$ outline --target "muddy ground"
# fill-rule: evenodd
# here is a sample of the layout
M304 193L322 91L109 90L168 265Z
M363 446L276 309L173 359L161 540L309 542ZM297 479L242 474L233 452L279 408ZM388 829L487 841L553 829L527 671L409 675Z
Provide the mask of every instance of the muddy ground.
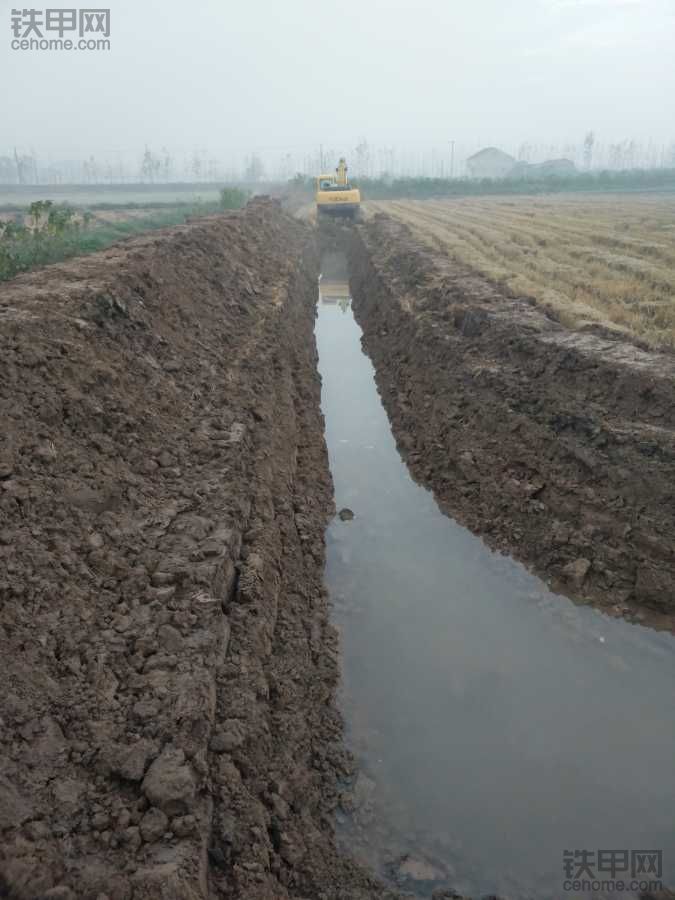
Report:
M244 212L220 216L125 241L103 252L19 277L0 288L0 709L0 897L107 900L206 898L376 898L387 894L334 849L333 815L342 779L351 771L333 698L338 672L338 649L323 587L324 527L333 511L313 335L318 262L311 230L282 213L273 201L255 201Z
M342 723L334 702L340 657L323 584L325 522L334 513L323 427L313 331L319 262L314 233L267 200L240 211L127 240L103 252L18 277L0 291L0 897L71 900L194 900L198 898L364 900L393 896L335 850L334 811L354 769L342 741ZM671 370L649 356L608 344L602 362L576 339L520 301L498 297L493 288L417 247L410 234L381 219L360 228L352 252L357 309L397 436L415 475L433 486L449 513L563 582L568 590L630 609L635 602L666 610L673 602L667 476L673 479Z
M490 546L511 553L546 579L554 589L580 601L596 603L611 613L672 629L675 613L675 356L650 352L597 330L572 332L524 298L515 297L420 243L409 228L380 213L352 233L350 252L355 313L364 331L364 344L375 365L379 386L399 447L416 479L433 489L444 511L483 537Z

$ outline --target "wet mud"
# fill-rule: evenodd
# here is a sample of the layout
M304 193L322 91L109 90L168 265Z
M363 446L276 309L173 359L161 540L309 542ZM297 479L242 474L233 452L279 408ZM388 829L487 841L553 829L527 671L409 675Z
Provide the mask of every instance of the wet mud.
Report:
M205 898L382 897L385 890L334 849L334 814L339 782L353 765L342 744L342 722L333 702L338 673L338 648L323 584L324 531L332 506L313 333L318 265L312 231L262 199L240 213L215 217L125 241L101 253L22 276L0 288L0 788L0 895L7 897L112 900Z
M443 510L482 537L491 547L508 552L546 579L550 587L580 602L594 603L610 613L673 630L675 605L675 357L651 352L593 330L572 332L525 299L509 296L496 286L417 241L411 229L379 213L351 234L350 259L355 314L364 332L364 344L375 365L377 381L399 448L416 479L432 489Z

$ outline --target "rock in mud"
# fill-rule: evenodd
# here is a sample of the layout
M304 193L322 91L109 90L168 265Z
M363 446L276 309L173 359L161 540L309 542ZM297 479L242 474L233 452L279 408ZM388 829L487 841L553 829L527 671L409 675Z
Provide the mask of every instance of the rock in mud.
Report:
M169 745L151 765L143 781L142 790L151 803L170 815L183 815L189 812L194 802L197 785L195 775L182 750Z
M140 833L144 841L149 842L153 842L159 840L168 829L169 820L166 814L160 809L153 807L145 813L140 823Z
M353 511L349 508L345 507L339 511L338 515L341 521L350 521L354 519L355 515Z
M445 879L448 874L446 870L435 864L421 855L411 854L405 854L398 862L395 866L394 875L395 880L401 884L408 882L437 882Z
M591 568L591 562L587 559L583 558L579 558L564 566L562 571L563 577L577 589L582 587Z
M151 740L142 739L130 745L112 745L101 752L101 760L109 769L112 773L130 781L137 782L142 780L149 761L156 755L157 747Z
M213 735L210 742L210 749L216 753L222 753L231 752L244 744L246 736L245 728L242 722L238 720L231 719L224 722Z

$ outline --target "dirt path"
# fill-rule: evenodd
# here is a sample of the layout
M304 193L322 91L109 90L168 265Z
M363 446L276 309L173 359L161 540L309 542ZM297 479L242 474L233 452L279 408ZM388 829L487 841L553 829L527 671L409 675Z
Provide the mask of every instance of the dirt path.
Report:
M17 278L0 289L0 659L0 895L18 898L172 898L382 897L385 893L334 850L332 817L340 779L350 768L333 699L338 669L336 636L329 623L323 586L324 528L332 506L313 333L317 264L311 231L269 202L258 201L242 213L220 216L130 240L101 253Z
M597 334L569 331L526 300L506 296L482 277L449 261L447 256L418 240L413 229L378 214L361 227L351 246L354 306L378 374L380 389L400 446L415 476L434 490L445 511L481 535L492 546L514 554L570 597L599 604L609 611L672 629L675 618L674 486L675 482L675 359Z

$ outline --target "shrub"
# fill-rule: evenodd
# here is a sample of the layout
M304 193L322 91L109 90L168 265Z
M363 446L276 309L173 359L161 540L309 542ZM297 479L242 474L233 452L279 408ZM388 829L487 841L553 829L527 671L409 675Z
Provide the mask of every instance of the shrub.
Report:
M223 187L220 192L220 205L222 209L239 209L243 207L247 201L249 195L244 190L234 187Z

